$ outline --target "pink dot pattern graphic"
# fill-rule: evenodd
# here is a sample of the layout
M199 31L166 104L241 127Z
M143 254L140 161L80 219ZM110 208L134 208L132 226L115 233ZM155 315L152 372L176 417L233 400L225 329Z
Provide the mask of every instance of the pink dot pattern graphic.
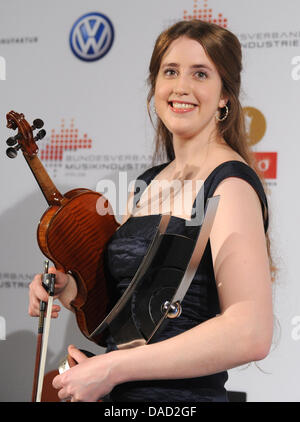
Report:
M52 129L50 137L50 141L42 148L40 152L41 156L41 160L46 161L61 161L63 158L63 154L65 150L71 151L75 151L79 149L90 149L92 146L92 141L85 132L82 136L79 136L78 129L74 127L74 119L71 119L70 127L66 127L65 120L66 119L62 119L59 133L54 130L56 129Z
M183 19L186 20L190 20L197 19L216 24L225 28L227 27L228 23L228 22L227 18L224 18L222 13L218 13L217 15L214 14L212 8L209 8L207 0L204 0L203 5L203 7L199 7L198 0L194 0L193 8L192 12L190 12L186 10L183 11Z

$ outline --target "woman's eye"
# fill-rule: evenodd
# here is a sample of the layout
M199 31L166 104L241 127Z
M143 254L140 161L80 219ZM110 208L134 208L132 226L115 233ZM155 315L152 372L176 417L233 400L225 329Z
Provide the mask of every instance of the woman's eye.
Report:
M202 71L197 71L195 75L196 75L198 79L205 79L207 78L207 74L206 73Z
M176 75L176 71L173 69L166 69L164 72L165 75L168 76L172 76Z

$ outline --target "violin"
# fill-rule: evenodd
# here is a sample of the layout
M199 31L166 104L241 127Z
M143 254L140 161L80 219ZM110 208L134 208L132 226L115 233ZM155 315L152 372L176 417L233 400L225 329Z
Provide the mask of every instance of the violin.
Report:
M15 158L19 150L21 150L49 206L40 219L37 230L37 239L40 250L53 263L57 270L71 274L75 279L77 286L77 295L71 303L75 313L78 326L83 335L97 344L104 345L104 339L105 333L91 335L108 313L111 305L109 284L105 275L104 260L104 250L108 241L118 228L119 224L116 220L108 200L100 193L84 188L76 188L62 195L56 187L38 157L38 149L37 142L46 135L41 118L34 120L32 126L27 122L23 113L17 113L11 110L6 116L8 129L18 130L17 135L10 137L7 141L8 148L6 152L9 158ZM35 136L33 133L36 129L40 129Z

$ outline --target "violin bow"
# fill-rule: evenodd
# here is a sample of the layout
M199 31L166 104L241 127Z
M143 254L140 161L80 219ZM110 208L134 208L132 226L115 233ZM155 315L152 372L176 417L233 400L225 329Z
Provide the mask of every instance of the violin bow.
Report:
M54 292L55 278L55 274L48 273L49 261L45 261L45 265L44 270L42 283L44 288L48 291L48 304L42 300L40 303L40 312L38 330L37 344L36 353L36 357L33 386L32 395L32 402L40 402L41 400L45 367L49 336L50 328L51 316L53 304ZM47 306L47 313L45 319L45 312Z

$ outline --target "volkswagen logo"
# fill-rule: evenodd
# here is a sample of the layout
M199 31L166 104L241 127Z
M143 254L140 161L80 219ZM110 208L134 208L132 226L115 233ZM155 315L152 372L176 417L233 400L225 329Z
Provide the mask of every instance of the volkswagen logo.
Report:
M89 13L82 16L75 22L71 30L69 39L71 48L74 54L80 59L86 61L95 61L100 59L106 55L111 48L114 38L114 29L112 23L105 15L95 12L93 13Z

